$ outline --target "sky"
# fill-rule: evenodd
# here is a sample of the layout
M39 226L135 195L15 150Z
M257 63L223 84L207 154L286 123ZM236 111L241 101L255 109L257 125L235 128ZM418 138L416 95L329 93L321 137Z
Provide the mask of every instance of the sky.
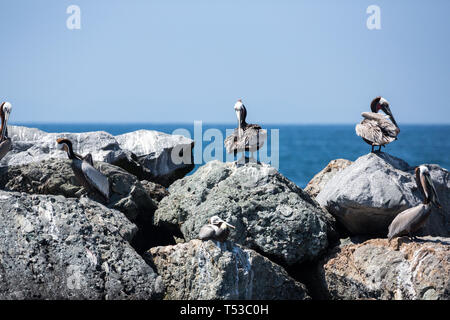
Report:
M248 123L342 124L359 122L363 111L369 111L370 101L379 94L386 98L398 123L450 124L450 64L450 0L324 0L320 1L206 0L141 0L1 0L0 5L0 101L7 100L13 104L12 123L46 122L63 123L165 123L191 123L196 120L212 123L235 123L234 103L241 97L248 110ZM65 12L70 5L78 5L81 11L81 29L68 30L66 23L70 15ZM379 5L381 30L368 30L366 23L370 15L366 11L369 5Z

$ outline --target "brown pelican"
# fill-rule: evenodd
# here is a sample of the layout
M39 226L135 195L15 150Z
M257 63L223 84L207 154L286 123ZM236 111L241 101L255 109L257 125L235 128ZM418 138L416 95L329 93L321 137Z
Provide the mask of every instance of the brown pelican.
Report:
M105 198L107 202L109 201L110 187L108 178L104 176L101 172L94 168L93 162L91 153L83 157L81 155L74 153L72 143L69 139L61 138L57 140L57 145L59 149L67 152L68 156L72 161L72 167L77 178L87 191L88 193L91 189L95 189L98 192Z
M207 221L210 223L202 227L199 232L199 239L204 240L216 240L222 242L228 238L230 231L229 227L235 229L235 227L229 224L217 216L213 216Z
M0 128L0 160L7 154L11 147L11 139L8 137L7 124L12 108L11 104L8 102L3 102L0 106L1 127Z
M265 141L267 137L267 131L263 129L257 124L247 124L246 121L247 111L244 105L240 99L236 103L234 107L237 116L238 124L238 128L236 128L232 134L227 137L224 142L227 152L235 155L239 152L243 152L248 151L252 153L251 158L253 158L253 152L257 151L263 146Z
M425 223L429 216L433 206L441 208L438 197L430 176L428 168L422 165L415 169L416 182L419 190L420 190L424 197L424 201L417 206L406 210L398 214L394 219L390 225L388 235L389 240L395 237L407 235L412 236L412 233L419 229Z
M371 152L374 152L374 146L380 146L377 151L381 151L381 147L397 139L397 135L399 134L400 130L391 112L388 101L381 97L376 97L371 103L371 112L363 112L362 115L364 118L360 123L356 125L356 132L358 136L362 137L364 141L372 146ZM388 116L383 116L377 112L381 109Z

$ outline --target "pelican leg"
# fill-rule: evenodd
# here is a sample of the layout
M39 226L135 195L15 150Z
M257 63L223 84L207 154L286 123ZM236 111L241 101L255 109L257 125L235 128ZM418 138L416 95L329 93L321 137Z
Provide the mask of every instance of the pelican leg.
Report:
M374 145L372 145L371 153L374 153Z
M240 158L235 162L239 165L242 165L246 163L245 151L244 153L243 151L241 158Z

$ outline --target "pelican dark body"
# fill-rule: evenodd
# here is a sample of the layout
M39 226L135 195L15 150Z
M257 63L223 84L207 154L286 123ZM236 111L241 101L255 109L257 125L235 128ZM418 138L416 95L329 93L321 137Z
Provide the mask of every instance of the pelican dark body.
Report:
M438 198L428 168L424 166L420 166L415 169L415 173L417 186L424 197L423 203L415 207L406 210L398 214L394 219L390 225L389 228L388 238L391 239L395 237L407 235L411 237L415 231L419 230L426 222L430 215L433 207L442 208Z
M85 188L88 193L93 189L101 195L102 195L107 202L109 201L110 189L108 178L104 176L101 172L94 168L94 166L91 153L83 157L81 155L74 153L72 143L69 139L58 139L57 141L59 149L66 151L69 157L72 161L72 168L76 177L79 181L81 185Z
M231 230L227 227L236 228L229 224L217 216L214 216L209 219L209 223L203 226L200 230L199 235L199 239L204 240L214 240L218 241L223 242L229 237L230 231Z
M264 144L267 137L267 131L263 129L259 125L255 124L248 124L246 121L247 111L244 105L241 100L238 100L234 107L237 116L238 124L238 128L235 129L233 133L226 138L224 142L227 152L228 153L232 153L235 155L239 152L249 152L253 153L260 149Z
M374 147L379 146L379 152L381 147L396 140L400 130L390 109L388 101L381 97L376 97L371 103L371 112L363 112L362 115L365 118L358 124L357 124L355 129L358 136L362 137L365 142L372 146L371 152L374 152ZM389 119L377 112L381 110L387 115Z
M8 136L7 124L12 108L11 104L8 102L3 102L0 106L1 127L0 128L0 160L4 158L4 156L8 153L11 148L12 143L10 138Z

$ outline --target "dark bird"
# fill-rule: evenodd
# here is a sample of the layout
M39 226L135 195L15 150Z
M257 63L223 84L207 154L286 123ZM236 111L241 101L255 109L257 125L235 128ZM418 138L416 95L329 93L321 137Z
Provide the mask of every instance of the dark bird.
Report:
M212 216L208 221L209 223L201 228L199 232L199 239L206 241L207 240L215 240L223 242L227 239L230 233L230 229L228 227L235 229L235 227L229 224L217 216Z
M101 173L101 172L94 168L94 166L91 153L83 157L81 155L74 153L72 143L69 139L61 138L57 140L58 148L67 152L68 156L72 161L72 168L74 171L75 175L84 188L89 192L93 189L99 193L105 198L107 202L109 201L110 189L109 182L108 178Z
M421 165L415 169L415 176L418 189L420 190L424 197L424 201L417 206L406 210L398 214L391 223L388 230L388 236L389 240L395 237L407 235L412 237L412 233L416 231L423 226L429 217L433 207L442 208L440 203L428 169L426 166Z
M231 135L227 136L224 142L226 149L227 153L232 153L236 156L237 152L242 152L245 154L246 151L251 152L251 158L253 158L253 153L260 149L264 144L267 137L267 131L263 129L257 124L248 124L246 121L247 111L244 105L240 99L236 103L234 107L236 114L238 122L238 126ZM243 156L244 160L246 158Z
M1 133L0 140L0 160L8 153L11 147L12 143L10 138L8 137L7 124L12 108L11 104L8 102L3 102L0 106L0 114L1 120L0 135Z
M361 137L367 143L372 146L371 152L374 152L374 147L379 146L378 152L382 147L396 140L400 130L391 112L388 101L381 97L376 97L371 103L371 112L363 112L362 115L364 118L360 123L355 126L356 134ZM381 109L386 115L385 117L377 112Z

